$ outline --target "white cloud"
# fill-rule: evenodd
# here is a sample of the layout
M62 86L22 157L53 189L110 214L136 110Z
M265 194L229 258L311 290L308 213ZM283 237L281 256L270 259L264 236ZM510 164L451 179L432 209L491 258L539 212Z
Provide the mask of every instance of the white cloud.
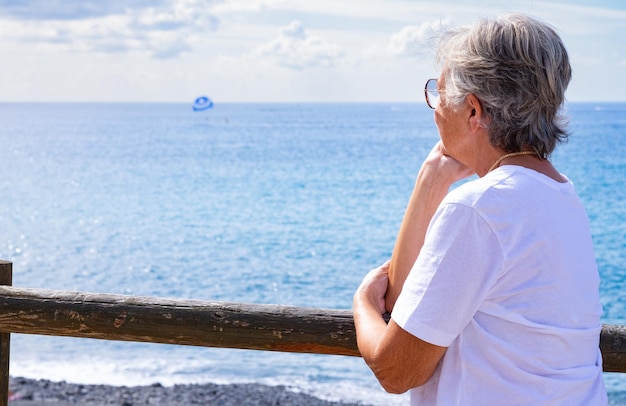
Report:
M159 8L149 8L142 12L133 14L137 28L151 30L165 30L192 29L196 31L203 31L215 29L217 25L217 18L211 14L210 6L212 2L208 2L199 0L177 0L172 2L169 7Z
M257 47L254 53L259 56L269 58L280 66L297 70L314 67L331 67L344 57L345 52L340 46L329 42L317 36L308 34L300 21L292 21L289 25L281 28L278 37L271 41Z
M293 21L287 26L281 28L280 31L281 36L295 38L299 39L304 40L306 39L306 35L303 27L301 22L297 21Z
M271 8L277 5L284 3L284 0L262 0L258 1L250 0L230 0L217 4L213 9L217 14L226 13L257 12L266 9Z
M471 5L460 0L431 1L397 0L318 0L86 0L0 0L0 51L4 57L0 69L0 100L125 101L188 101L201 88L221 101L332 101L423 100L423 81L437 72L430 38L440 27L470 23L475 19L514 10L535 15L554 25L562 35L571 57L575 78L568 96L569 100L600 97L609 100L623 100L626 92L617 79L624 76L624 46L623 42L625 7L596 4L584 7L571 4L575 0L528 2L521 0L475 0Z
M439 31L450 25L450 19L433 22L425 22L418 26L413 25L404 27L398 32L392 35L387 45L386 49L389 55L403 57L414 57L422 54L430 48L432 40Z
M355 57L354 61L358 64L369 63L390 64L395 64L399 63L398 59L406 59L408 63L415 64L414 59L419 58L433 62L434 67L434 54L436 46L435 42L439 33L452 25L452 18L448 18L429 21L416 25L406 25L394 32L362 49L359 55Z
M107 7L100 7L101 2L72 2L44 16L42 11L29 13L24 7L1 7L0 12L5 15L0 26L0 37L17 42L34 43L41 49L81 52L94 52L104 54L130 52L145 54L158 58L171 58L190 50L193 42L200 36L217 29L218 20L211 12L210 8L212 1L207 2L199 0L171 0L158 9L147 5L149 2L139 2L140 7L125 8L117 2ZM31 1L31 5L39 4L39 1Z

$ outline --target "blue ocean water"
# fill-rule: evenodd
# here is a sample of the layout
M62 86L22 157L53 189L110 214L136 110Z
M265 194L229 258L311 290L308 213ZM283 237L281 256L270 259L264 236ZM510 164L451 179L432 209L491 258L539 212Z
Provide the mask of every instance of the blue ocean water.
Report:
M2 165L0 184L0 258L14 262L14 286L153 296L350 309L352 295L366 271L388 259L420 163L438 138L431 111L423 104L218 104L209 111L195 112L186 104L70 104L0 103ZM320 396L380 404L405 404L406 396L385 395L360 358L200 348L13 334L11 346L11 375L89 383L133 384L211 382L254 382L282 384ZM568 105L573 136L552 155L554 164L573 181L589 213L602 282L601 289L606 323L626 324L626 187L626 104L573 104ZM626 393L626 376L604 374L614 402Z

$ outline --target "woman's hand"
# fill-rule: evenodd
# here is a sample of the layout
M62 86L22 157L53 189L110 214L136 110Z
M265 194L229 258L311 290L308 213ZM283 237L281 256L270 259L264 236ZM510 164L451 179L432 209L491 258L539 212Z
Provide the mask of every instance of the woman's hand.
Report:
M468 177L474 174L473 170L450 155L441 141L439 141L433 148L425 160L422 167L421 172L425 171L428 168L435 170L430 174L448 185L450 185L457 181Z
M380 315L386 312L385 307L385 296L388 284L388 276L390 261L386 261L383 265L368 272L361 283L355 294L355 301L364 299L377 309Z
M424 384L430 379L447 348L433 345L420 339L404 330L392 319L387 324L381 315L385 312L384 298L389 268L389 261L381 266L372 270L366 275L354 296L353 308L358 348L364 360L372 370L385 390L392 393L402 393L410 389Z

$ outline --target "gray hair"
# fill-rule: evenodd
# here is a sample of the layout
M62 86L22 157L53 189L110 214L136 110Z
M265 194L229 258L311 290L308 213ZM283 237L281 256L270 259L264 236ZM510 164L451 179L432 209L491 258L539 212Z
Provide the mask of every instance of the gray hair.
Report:
M479 99L487 117L485 125L489 132L491 144L507 152L515 152L530 148L541 157L547 158L559 142L567 140L566 122L561 111L565 98L565 91L571 79L571 69L566 49L555 29L549 25L534 18L520 14L510 14L494 20L479 19L470 27L464 27L448 31L440 38L437 62L444 67L445 87L443 100L453 106L459 106L469 94L473 94Z

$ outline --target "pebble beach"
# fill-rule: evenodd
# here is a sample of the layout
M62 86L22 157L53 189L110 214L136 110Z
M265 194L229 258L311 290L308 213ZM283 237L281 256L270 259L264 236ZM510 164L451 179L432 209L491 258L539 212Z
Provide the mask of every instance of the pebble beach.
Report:
M11 399L9 401L9 406L102 406L106 405L127 406L140 406L147 405L170 406L206 405L227 406L352 406L367 406L362 403L347 403L337 400L323 400L284 386L269 386L257 384L192 384L165 386L157 383L152 385L128 387L124 386L90 385L11 377L10 382Z

